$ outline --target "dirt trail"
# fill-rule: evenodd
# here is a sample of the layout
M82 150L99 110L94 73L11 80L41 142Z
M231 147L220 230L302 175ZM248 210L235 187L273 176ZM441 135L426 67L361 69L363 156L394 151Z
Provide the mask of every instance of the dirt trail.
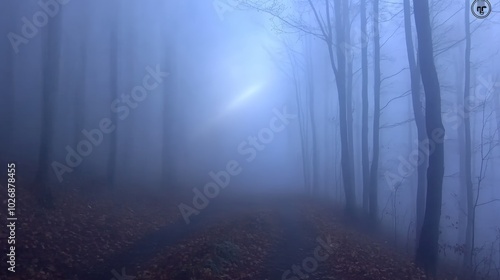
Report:
M315 279L316 272L320 270L321 266L310 272L306 271L303 266L305 259L309 260L314 257L314 251L320 245L316 240L318 234L302 212L301 214L298 200L292 198L288 201L284 201L274 205L280 216L280 225L283 230L283 234L275 252L268 261L268 270L265 272L264 279L274 280L283 279L305 279L304 276L308 279ZM322 263L318 262L319 266Z
M89 279L96 280L108 280L113 278L112 270L116 270L119 275L124 267L127 275L135 275L135 268L141 264L146 262L162 250L183 240L189 239L191 235L219 222L239 217L246 213L266 209L270 209L277 212L280 218L280 227L284 230L274 254L269 258L267 268L262 279L281 279L284 272L292 269L292 265L297 265L301 267L305 258L314 256L314 249L319 245L316 241L317 234L313 227L300 211L297 198L277 196L257 197L245 196L243 197L222 197L210 202L209 206L201 211L198 216L192 216L191 222L188 226L182 219L143 238L125 250L116 254L108 259L104 264L97 265L86 272L79 273L76 279L83 280ZM294 273L290 272L289 277L284 279L293 279ZM314 279L314 273L308 273L310 279Z
M97 264L86 271L80 272L75 275L68 275L71 279L88 280L108 280L113 278L112 270L116 270L120 274L123 267L128 275L134 275L135 268L142 263L146 262L162 250L179 242L185 239L189 239L191 235L219 222L236 218L243 215L244 213L254 211L267 204L258 199L243 197L236 199L233 197L225 197L221 196L211 201L205 209L201 210L199 215L194 215L190 217L190 223L188 224L182 219L144 237L127 248L123 251L119 252L112 256L103 264Z

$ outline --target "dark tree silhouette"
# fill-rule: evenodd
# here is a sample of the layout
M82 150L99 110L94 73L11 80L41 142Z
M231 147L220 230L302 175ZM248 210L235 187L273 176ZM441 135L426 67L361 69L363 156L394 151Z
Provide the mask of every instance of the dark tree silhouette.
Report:
M429 274L435 275L437 271L439 229L442 199L442 187L444 171L444 136L445 132L441 115L441 98L439 81L434 61L433 45L432 38L432 31L430 21L428 0L414 0L414 13L417 31L420 67L423 85L425 91L426 105L425 115L427 136L434 147L434 151L429 155L429 165L427 171L427 183L426 206L423 224L416 254L416 263L422 267Z
M347 121L347 110L351 107L347 105L346 78L346 62L345 49L340 46L345 46L345 29L343 28L342 11L342 5L346 5L345 1L335 0L334 5L335 13L336 37L337 49L336 47L337 67L335 67L333 51L329 45L331 63L334 71L338 94L341 143L342 150L341 155L342 174L343 178L346 201L346 212L351 215L355 212L355 201L354 178L353 174L354 170L353 155L351 150L349 149L348 136L349 130ZM332 39L332 29L329 23L328 30L329 34L328 37ZM326 8L327 16L329 18L330 9L328 3ZM319 18L317 22L321 22Z
M373 223L377 222L378 212L378 173L380 145L380 102L381 80L380 57L380 43L379 20L379 0L373 0L373 6L374 50L374 108L373 131L373 156L370 171L370 191L369 200L370 218Z
M361 0L360 5L360 19L362 39L361 57L362 79L361 97L362 103L362 115L361 142L363 187L363 210L365 215L369 215L370 174L369 150L368 131L368 55L368 48L366 40L367 29L366 6L366 0Z
M417 167L417 186L416 209L416 239L418 243L423 222L425 210L425 204L426 172L428 160L427 146L425 144L427 137L425 125L425 119L421 97L421 79L419 66L416 58L413 39L411 20L411 13L410 0L404 0L404 11L405 33L407 54L409 65L411 84L411 89L412 105L416 128L417 128L418 148L421 152L419 155L419 159Z
M471 42L470 19L470 13L466 8L465 15L465 50L464 73L464 92L463 96L464 114L464 135L460 135L459 137L465 137L464 146L465 150L464 159L464 174L466 193L466 213L467 211L466 220L466 225L465 248L463 263L465 267L472 267L472 255L473 221L474 211L472 173L472 146L470 114L470 108L469 104L470 100L471 62ZM466 6L468 5L468 1L466 1Z

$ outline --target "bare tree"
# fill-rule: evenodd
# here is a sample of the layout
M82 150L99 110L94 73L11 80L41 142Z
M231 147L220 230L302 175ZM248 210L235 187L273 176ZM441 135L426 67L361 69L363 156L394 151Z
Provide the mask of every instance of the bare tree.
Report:
M427 171L427 183L426 206L425 214L418 246L416 253L416 260L417 264L423 267L428 274L436 274L437 270L438 250L439 228L441 212L442 196L442 187L444 171L444 136L445 130L442 122L440 85L434 61L434 55L432 39L432 31L430 21L428 0L414 0L414 13L417 31L420 67L421 75L425 93L425 109L426 129L428 137L434 145L434 151L429 157L429 165Z
M354 173L353 151L349 149L349 144L347 112L348 108L347 102L346 79L346 59L345 52L341 46L345 46L345 35L342 18L342 5L347 5L345 1L334 0L336 35L336 58L337 62L335 65L335 59L332 45L333 41L332 25L330 21L330 9L329 0L326 1L327 26L322 28L328 46L331 64L333 70L335 75L339 105L340 133L342 150L341 155L342 172L346 202L346 212L351 215L355 212L355 204ZM322 26L322 20L316 15L317 22ZM309 1L314 10L314 5Z
M425 176L426 172L428 157L427 148L425 144L427 137L425 125L425 118L423 110L423 105L421 99L420 85L421 79L419 66L417 60L416 53L414 48L411 19L411 13L410 0L404 0L404 17L405 29L406 47L410 73L412 105L416 128L417 128L418 149L420 150L417 168L417 187L416 210L416 240L418 242L422 226L425 209L425 196L426 180Z
M303 89L301 76L305 74L305 68L300 58L297 58L297 53L293 52L288 44L285 44L288 60L290 61L291 69L291 78L294 84L295 95L298 111L299 129L299 133L301 140L302 163L304 180L304 185L307 191L312 192L314 181L313 161L312 156L314 156L314 144L310 145L310 143L315 143L315 134L312 130L312 125L311 121L313 106L311 99L307 95L307 89Z
M303 49L303 53L296 50L286 37L282 37L282 41L285 52L285 61L276 54L268 50L268 54L275 64L290 80L293 84L295 93L294 95L298 113L300 144L302 159L302 167L305 190L310 193L317 192L317 182L318 175L317 166L318 156L316 150L316 128L314 124L314 111L315 107L314 100L314 76L312 56L313 52L310 38L305 37L299 47ZM287 64L290 67L282 67Z
M354 165L354 149L353 126L353 100L352 96L353 88L353 48L351 42L351 18L350 20L351 0L344 0L342 9L344 34L344 48L346 60L345 77L346 77L345 84L346 105L347 119L348 139L349 149L352 153L351 157L353 170L352 171L354 177L355 170ZM353 179L353 184L356 184L355 179Z
M464 261L468 268L472 268L472 274L471 276L474 280L482 262L477 260L477 256L480 250L476 246L475 234L476 226L476 214L478 207L487 205L496 202L500 202L500 198L492 198L487 201L481 202L479 200L481 191L485 180L489 162L491 159L492 153L499 144L494 141L494 135L496 131L486 136L486 129L491 120L494 110L492 108L490 113L486 110L488 102L491 102L491 90L488 95L477 108L480 109L481 117L479 152L480 159L477 180L477 186L475 195L473 189L470 190L471 194L471 206L467 213L467 228L466 232L470 235L468 240L466 242L469 247L469 252L465 251ZM487 266L483 268L488 274L491 267ZM489 259L488 264L489 264L493 261ZM468 202L469 204L469 197L467 197ZM469 259L465 259L466 256Z
M327 48L329 61L333 72L336 83L339 108L339 119L341 147L341 156L342 176L346 203L345 210L348 215L355 214L356 204L354 177L354 165L353 152L350 147L349 138L349 124L348 116L351 112L352 107L348 104L347 77L346 38L351 35L346 33L345 22L345 17L344 13L345 9L346 1L334 0L332 6L329 0L325 0L319 9L320 5L313 3L313 0L308 0L307 3L313 14L313 24L300 16L293 16L283 15L283 3L279 0L268 1L246 0L240 5L248 8L267 13L282 23L287 28L315 37L321 40ZM331 14L334 9L333 17Z
M314 73L313 63L312 58L312 49L311 42L310 38L306 38L306 42L305 47L306 51L305 62L306 90L306 95L309 99L307 102L309 106L308 110L307 110L309 114L308 117L310 120L310 131L311 137L310 146L310 171L311 169L310 178L311 190L313 194L318 195L319 193L319 176L318 159L319 161L317 146L317 130L316 117L314 112L315 100Z
M464 112L464 144L465 148L464 163L464 171L467 207L466 224L465 249L464 257L463 261L464 267L470 267L472 263L472 243L473 205L473 194L472 173L472 169L471 165L472 161L472 151L470 115L470 106L469 102L470 98L470 79L471 61L470 63L471 49L470 14L466 8L465 15L465 37L466 39L465 44L464 79L464 92L463 96ZM465 1L467 7L469 1Z
M380 101L381 81L380 58L380 43L379 20L379 0L373 0L373 23L374 33L373 37L374 45L374 107L373 134L373 154L370 172L370 201L369 205L370 211L370 217L372 222L377 221L378 211L378 173L380 145Z
M369 215L369 205L370 183L369 155L368 140L368 68L368 60L367 51L368 49L367 42L362 41L361 56L362 80L361 96L362 104L362 125L361 132L362 166L363 188L363 209L365 214ZM367 34L366 2L366 0L361 0L360 5L360 15L361 33L362 35L361 40L366 40L363 34Z

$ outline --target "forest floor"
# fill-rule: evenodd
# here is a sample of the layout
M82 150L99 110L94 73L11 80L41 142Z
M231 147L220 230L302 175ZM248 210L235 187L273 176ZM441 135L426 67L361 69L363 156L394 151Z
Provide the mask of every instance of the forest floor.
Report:
M123 192L119 194L108 193L97 196L84 195L75 190L55 194L55 208L50 210L38 208L34 197L27 190L18 187L16 195L17 201L18 223L16 237L16 273L10 273L4 267L0 273L0 279L89 279L96 280L169 279L180 280L203 279L288 279L292 280L305 279L427 279L421 271L414 266L409 256L399 253L367 234L363 234L345 223L341 210L328 203L296 195L279 194L262 196L252 195L239 196L231 195L215 197L188 225L183 219L177 206L182 201L186 202L193 198L153 193ZM0 239L7 239L7 232L3 227L0 233ZM7 259L6 254L1 253L0 262L5 265Z

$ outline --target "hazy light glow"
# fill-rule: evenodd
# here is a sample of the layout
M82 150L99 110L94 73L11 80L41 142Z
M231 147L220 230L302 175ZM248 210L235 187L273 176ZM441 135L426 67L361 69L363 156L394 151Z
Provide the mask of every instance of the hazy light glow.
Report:
M226 107L221 113L220 115L223 116L241 106L246 101L256 94L263 88L263 84L259 83L251 86L246 89L229 103Z
M215 68L210 74L214 85L211 95L221 101L216 108L207 108L211 114L190 131L190 139L196 141L203 137L233 121L237 118L242 118L237 113L248 109L258 102L260 105L269 103L271 99L269 95L263 96L263 92L271 89L276 84L276 67L270 58L268 50L278 47L273 36L264 27L249 20L240 20L232 23L230 29L234 28L232 35L225 38L224 44L220 44L217 56L212 57ZM242 29L247 31L243 37L240 33Z
M264 82L260 82L252 85L243 90L240 94L233 98L215 117L211 118L205 122L202 126L195 130L193 134L193 138L198 137L208 131L212 128L218 124L232 112L243 106L254 99L264 88L266 83Z

